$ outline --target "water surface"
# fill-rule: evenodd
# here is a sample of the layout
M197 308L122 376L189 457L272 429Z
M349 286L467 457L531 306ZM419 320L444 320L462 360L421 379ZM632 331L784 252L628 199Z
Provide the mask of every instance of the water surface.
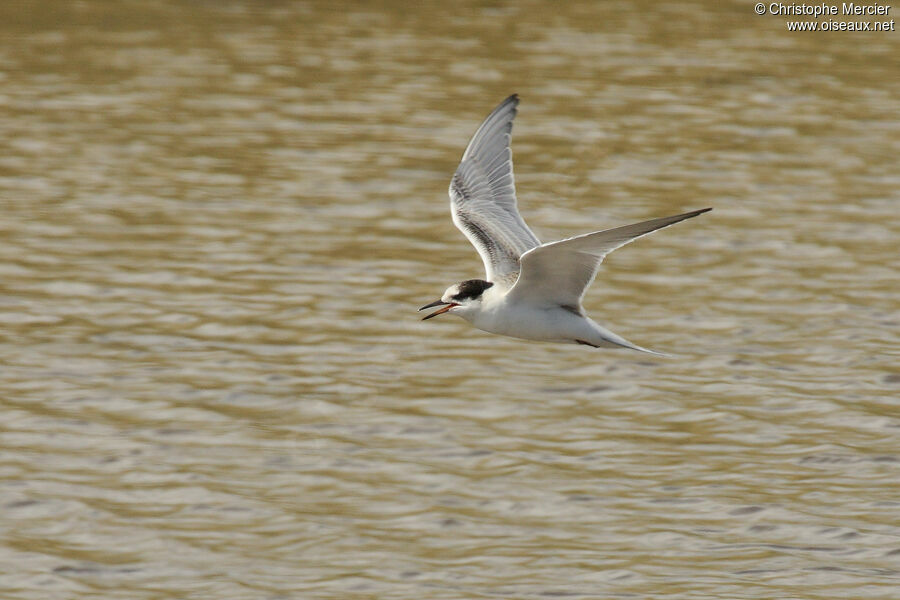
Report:
M4 598L701 598L895 598L900 581L897 256L900 135L900 47L895 33L790 34L779 17L758 17L743 3L460 3L456 7L388 5L373 9L327 2L84 2L5 3L0 14L0 436L0 589ZM715 211L641 240L609 257L584 303L594 318L638 344L675 354L669 360L628 352L529 343L489 336L450 316L422 323L415 311L457 280L481 276L481 261L449 220L446 187L469 137L492 106L514 91L523 97L513 139L520 208L544 241L710 205Z

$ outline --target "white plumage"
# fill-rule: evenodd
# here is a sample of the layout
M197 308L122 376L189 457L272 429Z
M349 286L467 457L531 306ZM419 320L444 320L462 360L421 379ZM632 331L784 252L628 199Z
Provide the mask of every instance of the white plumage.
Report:
M585 316L581 303L585 290L593 280L604 257L614 250L646 234L711 210L707 208L582 235L542 245L518 213L510 147L512 124L517 112L518 96L514 94L497 106L474 134L452 179L449 189L453 221L476 248L485 266L486 280L471 280L449 287L441 299L422 308L443 307L424 319L448 312L459 315L484 331L523 339L614 347L624 347L651 353L604 328Z

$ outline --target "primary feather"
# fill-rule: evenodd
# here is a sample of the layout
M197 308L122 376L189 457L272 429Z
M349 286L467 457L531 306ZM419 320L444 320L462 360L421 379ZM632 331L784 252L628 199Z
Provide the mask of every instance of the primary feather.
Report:
M520 257L521 269L518 279L509 292L509 299L526 298L533 303L542 303L548 306L570 306L579 308L584 292L593 280L605 256L614 250L636 239L652 232L706 212L712 208L706 208L673 216L654 219L616 228L586 234L542 245L528 251Z
M525 223L517 209L510 142L513 118L517 115L518 96L514 93L496 107L481 125L472 138L452 179L449 190L453 221L475 247L483 261L487 280L508 287L512 286L520 270L519 261L521 255L540 244L538 239Z

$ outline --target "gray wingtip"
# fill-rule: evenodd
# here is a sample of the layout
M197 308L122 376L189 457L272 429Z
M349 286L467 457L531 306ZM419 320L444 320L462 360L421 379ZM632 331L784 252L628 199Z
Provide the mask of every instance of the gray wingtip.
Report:
M666 227L688 219L693 218L714 209L712 207L704 208L683 213L667 218L671 221L664 225L658 228Z
M713 207L706 207L698 210L690 211L679 216L683 216L685 219L694 217L699 215L713 210Z
M520 102L519 94L513 93L500 103L494 111L499 111L509 106L511 107L510 128L510 132L512 122L518 114L518 106Z
M511 107L511 115L510 122L514 119L518 112L518 106L520 102L519 94L513 93L497 105L497 107L492 111L491 115L495 114L502 111L508 107ZM490 118L489 114L488 120Z

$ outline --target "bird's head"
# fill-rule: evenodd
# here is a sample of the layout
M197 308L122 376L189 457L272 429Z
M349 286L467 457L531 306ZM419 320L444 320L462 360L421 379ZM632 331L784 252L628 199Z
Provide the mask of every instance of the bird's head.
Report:
M424 317L424 321L446 312L451 312L460 316L464 317L480 310L485 290L493 286L492 282L475 279L470 279L450 286L444 293L440 299L421 307L419 311L439 306L438 310Z

